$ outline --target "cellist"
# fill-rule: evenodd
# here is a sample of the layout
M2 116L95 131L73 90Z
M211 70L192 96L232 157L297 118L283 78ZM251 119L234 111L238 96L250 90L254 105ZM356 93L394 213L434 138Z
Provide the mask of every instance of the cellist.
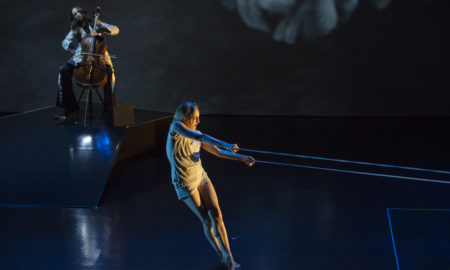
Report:
M73 7L71 11L71 28L62 43L62 47L66 50L74 54L68 61L67 63L60 67L58 79L58 88L56 106L64 108L64 115L55 117L59 120L64 121L68 119L70 115L80 110L79 105L73 91L72 80L74 68L83 60L81 52L81 42L83 38L89 35L94 34L92 25L90 25L90 18L86 15L86 11L79 7ZM105 111L111 110L113 103L113 93L115 82L115 78L112 63L107 50L104 57L106 64L107 82L104 87L104 104ZM97 34L117 35L119 32L119 27L97 20Z

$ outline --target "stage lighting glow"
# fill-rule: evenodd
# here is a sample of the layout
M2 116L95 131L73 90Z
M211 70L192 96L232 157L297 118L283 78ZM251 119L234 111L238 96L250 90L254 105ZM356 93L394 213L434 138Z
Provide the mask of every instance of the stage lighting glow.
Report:
M79 150L92 150L93 148L93 140L94 140L92 136L90 135L81 135L78 140L79 144L78 147L75 147Z
M111 146L110 138L109 138L107 133L105 132L104 132L97 138L96 139L96 148L99 150L107 151L110 150Z
M95 150L100 153L107 155L110 155L113 149L111 149L111 144L112 146L111 139L106 131L101 131L100 133L88 134L81 134L78 136L77 143L78 144L73 147L75 150Z
M91 144L92 142L92 136L88 135L84 137L83 137L81 142L83 142L81 143L85 145L87 144Z

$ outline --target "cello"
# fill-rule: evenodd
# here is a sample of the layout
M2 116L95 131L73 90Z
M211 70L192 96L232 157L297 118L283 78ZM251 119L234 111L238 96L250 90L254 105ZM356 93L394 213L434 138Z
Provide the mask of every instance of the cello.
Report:
M94 32L82 39L81 44L81 49L82 61L74 68L74 77L77 83L82 87L97 88L104 86L107 81L105 54L107 48L106 39L97 33L98 26L97 23L101 13L101 7L96 7L93 31Z

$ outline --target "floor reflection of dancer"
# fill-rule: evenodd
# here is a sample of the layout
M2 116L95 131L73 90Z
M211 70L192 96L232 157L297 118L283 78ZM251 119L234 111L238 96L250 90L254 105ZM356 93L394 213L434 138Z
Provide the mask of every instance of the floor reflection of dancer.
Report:
M79 7L73 7L71 13L71 28L62 43L62 47L66 50L74 54L69 60L69 61L60 68L58 79L58 88L56 106L64 108L64 115L55 117L60 120L66 120L71 113L77 112L80 110L78 102L74 94L72 86L72 78L75 67L82 62L81 45L82 39L89 35L93 34L93 27L90 23L90 18L86 15L86 11ZM106 50L105 54L107 82L104 87L104 105L105 111L110 111L115 102L114 93L115 78L112 63L108 52ZM117 35L119 32L119 27L97 20L97 33L100 34Z
M168 158L171 165L172 181L179 199L183 201L194 213L200 220L203 225L205 235L208 240L228 269L234 269L240 266L234 260L230 248L226 231L214 186L207 175L202 166L200 158L200 147L216 156L223 158L241 161L251 167L255 162L254 158L250 156L246 156L235 153L240 148L235 144L230 144L214 138L197 130L197 126L200 122L199 117L199 111L197 105L192 102L185 102L180 105L175 112L174 119L170 126L166 148ZM223 148L228 150L222 150L217 147Z

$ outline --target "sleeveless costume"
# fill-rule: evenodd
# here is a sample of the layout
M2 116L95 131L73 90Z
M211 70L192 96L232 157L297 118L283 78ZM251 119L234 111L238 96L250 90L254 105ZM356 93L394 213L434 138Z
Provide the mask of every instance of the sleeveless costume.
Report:
M198 186L210 180L209 179L202 166L200 156L201 142L197 140L187 138L173 131L172 124L167 138L166 151L171 167L172 184L174 185L179 200L181 200L189 196L191 191L195 190ZM201 134L201 131L195 130L194 132Z

